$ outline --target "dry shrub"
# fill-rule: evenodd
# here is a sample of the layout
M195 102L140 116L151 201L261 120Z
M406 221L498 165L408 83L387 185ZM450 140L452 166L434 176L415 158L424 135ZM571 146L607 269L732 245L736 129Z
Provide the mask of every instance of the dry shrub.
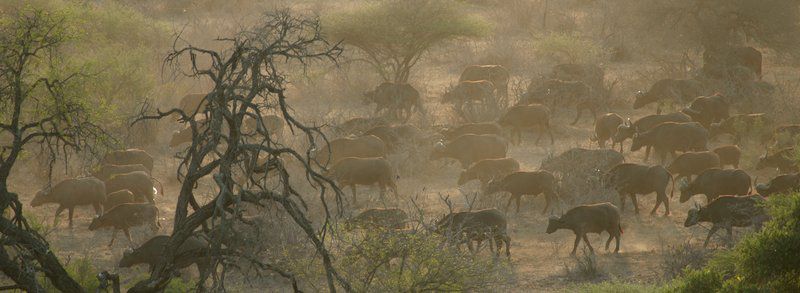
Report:
M662 260L659 267L663 273L666 280L671 280L684 274L687 269L699 269L705 266L711 256L710 252L698 245L693 245L688 241L681 243L662 246L661 250Z
M574 265L564 264L566 274L568 278L577 281L588 281L595 280L604 276L602 268L599 266L597 258L595 254L591 253L586 249L584 247L583 254L577 256L573 256Z

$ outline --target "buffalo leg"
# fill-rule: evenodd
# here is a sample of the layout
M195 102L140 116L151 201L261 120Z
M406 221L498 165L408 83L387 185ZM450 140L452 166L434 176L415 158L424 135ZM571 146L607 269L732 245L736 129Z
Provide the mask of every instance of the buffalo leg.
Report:
M582 236L582 238L584 241L587 247L588 247L591 254L594 254L594 251L592 246L591 245L589 240L588 239L587 233L584 233Z
M710 239L716 231L720 228L717 224L713 225L709 231L706 239L704 243L704 248L706 248L710 240Z
M503 234L502 237L503 241L505 242L506 252L507 257L510 258L510 241L511 241L509 236L505 234Z
M608 251L610 246L611 241L615 236L614 234L610 233L609 232L609 237L606 242L605 246L605 250Z
M356 191L356 187L353 183L353 185L351 185L351 188L353 196L353 201L354 205L357 205L357 198Z
M552 196L549 194L545 194L545 206L541 213L544 214L545 214L548 209L549 208L551 204L551 200Z
M108 247L111 247L113 244L114 243L117 231L117 230L115 227L112 231L112 235L110 243L109 242Z
M99 203L93 203L93 207L96 213L96 217L97 215L98 217L103 214L103 209L101 204Z
M576 116L574 120L569 124L571 125L576 125L582 115L583 109L579 106L577 106L576 109Z
M54 227L56 226L58 222L57 223L60 214L62 213L65 208L63 206L59 206L55 213L54 218L54 224L53 222Z
M618 253L619 252L620 244L620 238L621 236L618 232L615 236L615 239L616 245L614 253Z
M131 236L128 228L127 228L123 229L123 230L126 236L129 241L130 244L133 244L132 238Z
M514 195L513 193L509 198L506 206L505 209L506 213L509 209L510 207L510 203L511 204L513 199L518 196Z
M581 240L581 234L575 232L575 236L576 236L574 243L573 250L572 249L571 255L575 256L577 247L578 246Z
M74 207L70 207L69 209L68 207L68 212L69 216L68 221L69 219L69 227L72 228L73 226L73 221Z
M639 210L638 201L635 193L630 193L629 196L634 206L635 212L635 214L639 215Z
M732 225L730 222L726 222L724 226L726 227L724 227L727 231L727 247L730 248L733 246L733 234Z
M621 193L620 192L619 198L620 196L620 201L621 209L620 209L623 213L625 209L625 194Z
M647 162L651 151L651 146L646 146L645 151L645 155L644 162Z
M516 213L518 214L519 212L521 200L521 195L516 197Z

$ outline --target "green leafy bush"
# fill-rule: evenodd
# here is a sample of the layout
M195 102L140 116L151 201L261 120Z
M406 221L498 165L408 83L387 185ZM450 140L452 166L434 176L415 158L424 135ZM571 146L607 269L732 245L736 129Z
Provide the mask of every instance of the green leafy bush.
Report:
M574 34L556 33L551 33L540 38L534 44L534 50L535 54L552 62L557 63L596 63L600 62L605 54L601 46L593 41L586 39Z

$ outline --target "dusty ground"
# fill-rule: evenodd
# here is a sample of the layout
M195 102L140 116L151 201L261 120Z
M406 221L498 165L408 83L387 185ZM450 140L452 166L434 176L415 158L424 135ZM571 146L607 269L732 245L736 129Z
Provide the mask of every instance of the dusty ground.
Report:
M512 256L510 262L513 273L505 287L519 292L565 290L576 283L615 280L638 283L654 283L663 279L662 254L668 246L687 242L702 243L707 229L702 227L684 228L682 224L691 203L679 204L676 197L671 200L672 213L671 217L663 217L663 207L655 217L646 214L654 204L655 194L638 197L643 214L634 216L630 203L623 216L623 234L620 254L612 254L602 250L607 234L589 236L596 250L601 276L585 281L566 271L575 266L575 259L569 255L574 237L571 232L562 230L549 235L545 233L548 215L539 214L544 198L524 197L520 214L508 213L512 241ZM146 274L146 268L118 269L115 265L124 250L131 245L121 234L112 248L107 246L111 231L90 232L87 228L93 213L88 206L76 210L74 228L68 230L64 214L58 227L50 229L47 237L55 250L66 261L87 256L97 268L107 269L121 273L125 285ZM421 171L403 175L398 182L401 195L401 206L409 206L407 196L418 194L424 203L427 216L436 217L446 210L438 194L449 194L458 209L467 206L461 191L468 192L477 188L475 182L459 189L454 185L460 170L457 165L423 161L431 166ZM589 139L593 123L586 117L576 127L566 126L574 114L571 110L559 110L563 116L555 119L556 145L532 143L536 134L527 133L523 145L511 146L509 156L519 160L523 170L536 170L544 157L551 153L557 154L572 147L597 148ZM161 213L162 235L171 231L176 195L179 186L174 173L177 162L163 144L157 143L148 149L157 156L154 176L165 184L166 195L156 198ZM13 179L11 189L20 193L22 201L28 203L44 182L33 166L20 166ZM50 225L55 205L26 210ZM481 200L481 207L504 207L506 196ZM754 162L746 161L742 165L754 176L765 178L775 175L773 171L752 172ZM134 243L141 244L150 236L149 231L141 227L133 233ZM624 110L619 114L636 118L652 113L652 108L636 112ZM626 149L626 162L642 162L643 151L632 154ZM360 187L360 194L377 197L377 189ZM399 164L404 162L404 156L389 158ZM712 142L712 147L726 143L724 140ZM252 288L239 288L245 290L260 291ZM430 107L438 107L438 103L433 102ZM753 154L757 150L744 150ZM694 200L705 201L700 196ZM210 186L200 186L208 190ZM372 205L379 205L375 200Z

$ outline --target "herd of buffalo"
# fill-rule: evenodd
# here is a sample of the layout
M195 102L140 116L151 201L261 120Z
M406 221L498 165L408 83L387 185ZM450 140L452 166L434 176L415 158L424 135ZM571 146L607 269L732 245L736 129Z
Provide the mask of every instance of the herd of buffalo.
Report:
M396 168L387 158L390 153L433 145L433 149L425 149L430 160L453 159L464 169L455 181L460 185L479 180L482 194L510 194L504 211L493 209L452 212L435 222L433 230L473 249L474 242L488 241L498 254L503 246L510 257L506 215L513 201L519 213L521 196L543 194L546 202L542 213L571 205L560 217L551 216L546 229L547 234L564 228L576 234L572 255L582 239L592 251L587 233L609 232L606 250L613 239L619 252L622 233L621 214L629 198L637 214L639 210L638 195L656 194L656 202L650 213L654 215L663 204L665 217L670 214L670 201L677 190L682 204L696 195L705 195L707 204L690 209L685 224L686 228L701 222L712 222L705 244L718 229L724 228L732 238L732 227L759 226L767 217L760 203L766 197L800 189L800 177L792 139L800 133L800 125L780 125L767 113L730 113L736 110L733 99L705 86L703 79L664 79L653 83L649 90L636 95L632 107L638 109L650 104L658 104L657 113L634 120L609 111L604 91L604 68L590 64L563 64L555 66L549 76L532 82L514 105L507 108L489 121L469 122L444 129L422 129L406 122L415 114L425 112L419 92L409 84L385 82L365 93L365 104L376 104L375 117L358 117L335 125L333 129L338 136L313 154L318 162L329 167L324 173L344 188L350 186L353 204L357 204L356 185L379 186L382 201L387 188L398 196ZM122 230L130 240L130 228L147 225L155 231L160 229L154 198L158 181L152 178L153 158L143 150L129 149L107 153L91 177L67 179L37 193L30 205L57 204L56 217L67 208L71 225L75 206L92 205L98 215L88 228L94 230L107 227L113 229L112 244L117 230ZM546 133L552 145L557 138L551 129L555 111L563 111L566 106L577 111L572 124L579 122L583 112L588 111L595 117L593 141L598 149L574 148L542 160L539 170L521 170L519 161L508 156L509 144L522 144L524 131L538 129L537 144ZM465 68L457 85L448 89L441 99L467 120L468 114L494 108L497 100L509 98L509 72L501 65L476 65ZM730 48L726 51L705 53L704 79L719 78L730 68L751 70L752 79L742 82L761 83L761 54L751 48ZM402 229L408 221L406 212L397 208L369 208L347 221L347 225ZM759 159L756 169L775 168L782 174L763 184L756 184L749 174L739 168L745 139L754 139L769 151ZM166 241L165 236L156 236L132 251L127 251L118 264L125 267L137 264L153 264L159 261L159 247ZM577 199L599 187L618 192L620 206L607 202L585 202ZM645 149L645 163L652 151L659 164L625 162L625 140L630 140L630 153ZM202 108L205 94L191 94L183 98L178 107L187 110ZM284 126L282 117L265 117L265 129L279 137ZM177 147L192 140L191 127L173 134L170 146ZM199 249L204 245L202 238L192 237L181 249ZM734 144L711 146L722 135L729 135ZM676 112L660 113L668 105L680 105ZM200 262L184 261L183 267L195 262L206 273ZM271 169L264 160L261 172Z

